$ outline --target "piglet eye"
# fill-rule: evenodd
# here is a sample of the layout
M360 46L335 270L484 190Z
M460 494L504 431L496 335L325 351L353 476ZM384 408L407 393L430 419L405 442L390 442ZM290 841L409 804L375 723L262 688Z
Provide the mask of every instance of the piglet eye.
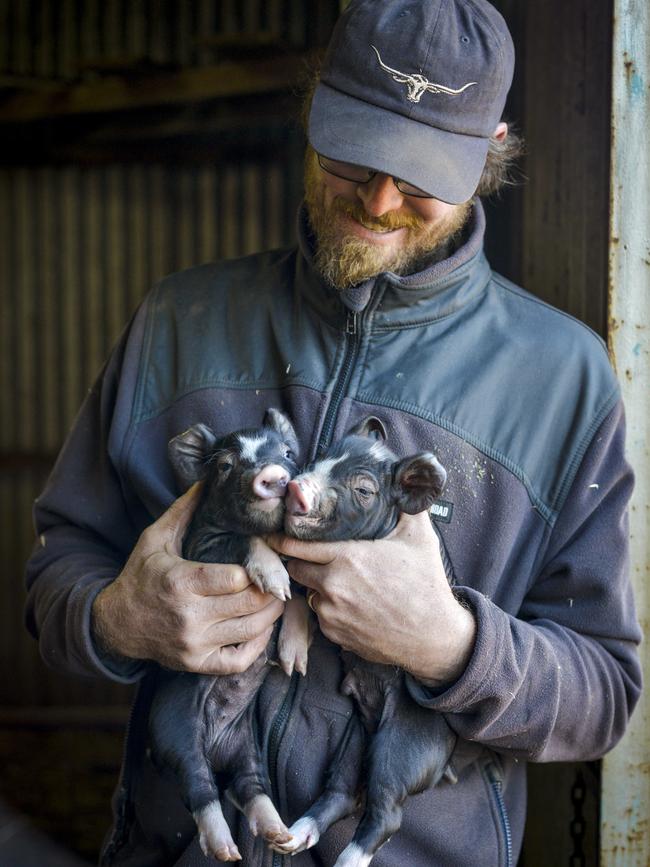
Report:
M295 460L295 456L294 452L290 449L285 450L285 458L288 460L294 461Z
M350 488L363 506L369 505L372 499L378 492L377 486L374 480L368 477L364 474L357 474L349 478L349 483Z

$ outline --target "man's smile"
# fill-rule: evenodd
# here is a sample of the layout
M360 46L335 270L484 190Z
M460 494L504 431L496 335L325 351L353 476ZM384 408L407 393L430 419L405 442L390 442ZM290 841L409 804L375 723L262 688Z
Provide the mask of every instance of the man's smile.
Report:
M360 217L357 217L345 212L339 212L339 216L345 224L347 229L361 238L375 242L383 243L395 238L405 231L406 227L402 226L395 227L385 226L380 223L367 221Z

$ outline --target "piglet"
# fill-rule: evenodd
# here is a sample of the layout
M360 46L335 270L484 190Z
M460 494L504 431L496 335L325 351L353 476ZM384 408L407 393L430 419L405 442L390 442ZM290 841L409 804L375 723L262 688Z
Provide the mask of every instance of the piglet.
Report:
M396 667L369 662L348 651L341 651L345 674L341 690L354 698L360 717L353 716L333 764L322 795L290 829L291 841L271 844L276 851L294 854L312 846L335 821L354 812L365 787L365 808L353 838L336 861L335 867L366 867L380 847L400 828L404 798L437 783L445 773L456 738L442 716L418 705L408 693L404 672ZM369 416L329 449L325 456L289 483L286 504L285 530L288 535L307 540L377 539L387 535L396 525L401 512L415 514L429 508L444 488L447 473L432 453L420 453L400 460L385 446L386 432L380 420Z
M297 473L297 438L290 420L277 410L268 409L260 429L238 431L218 439L207 425L198 424L171 440L168 450L176 473L184 487L204 479L203 491L183 543L183 557L194 561L242 564L257 587L287 602L278 636L245 673L227 676L207 676L161 669L150 713L149 724L153 758L157 765L172 771L180 787L181 796L196 821L203 852L225 862L242 859L224 817L215 775L228 781L228 796L245 813L252 831L273 843L289 842L290 836L269 796L263 763L253 731L253 701L268 671L268 658L277 650L282 668L290 675L294 668L305 674L310 634L308 611L302 596L291 600L289 577L280 559L257 535L280 530L284 520L284 498L289 481Z

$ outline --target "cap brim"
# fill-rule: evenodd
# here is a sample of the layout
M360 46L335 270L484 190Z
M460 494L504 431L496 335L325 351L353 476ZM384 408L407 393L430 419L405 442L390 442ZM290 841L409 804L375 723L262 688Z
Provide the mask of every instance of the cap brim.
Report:
M476 191L487 155L488 139L445 131L355 98L336 90L320 82L314 93L308 128L309 143L318 152L333 159L359 164L402 179L420 188L440 200L452 204L467 202Z

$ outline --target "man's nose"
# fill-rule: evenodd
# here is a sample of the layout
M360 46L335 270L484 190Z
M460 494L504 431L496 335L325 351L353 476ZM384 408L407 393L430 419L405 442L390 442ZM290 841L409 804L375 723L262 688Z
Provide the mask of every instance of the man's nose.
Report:
M367 213L372 216L378 217L390 211L399 209L403 203L403 196L396 186L391 176L383 173L378 173L367 183L358 185L357 194L361 200Z

